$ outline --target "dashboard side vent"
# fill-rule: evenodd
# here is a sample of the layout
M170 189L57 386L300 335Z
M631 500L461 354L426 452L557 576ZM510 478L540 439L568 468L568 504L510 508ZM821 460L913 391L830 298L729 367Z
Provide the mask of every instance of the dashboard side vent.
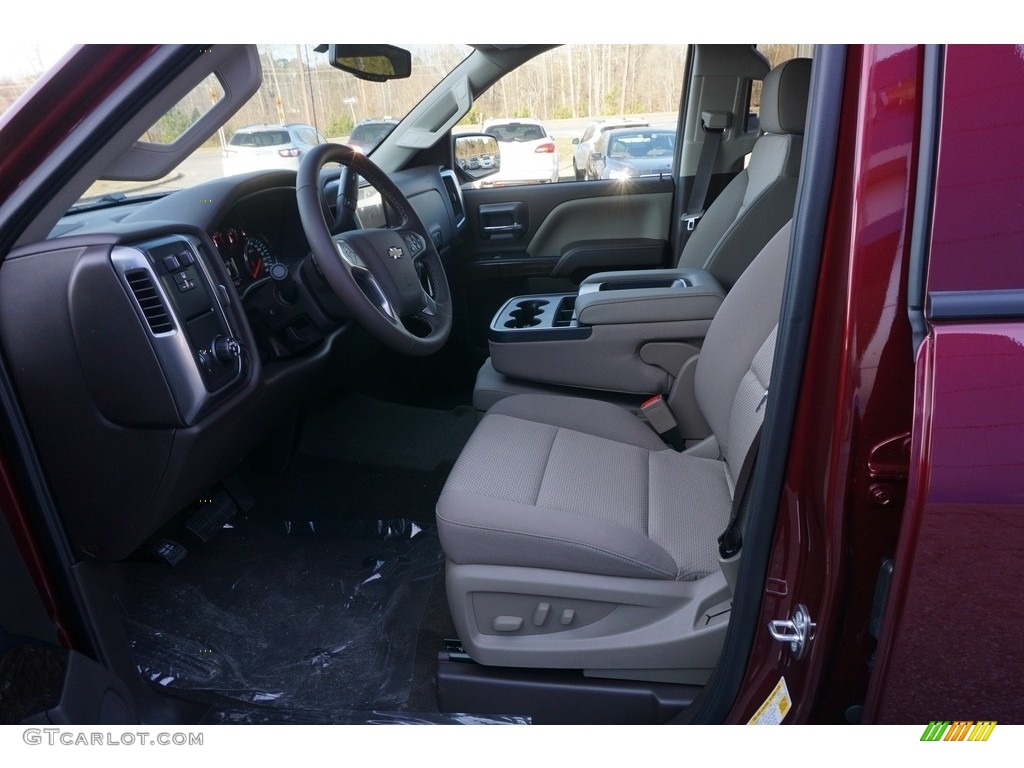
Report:
M466 215L460 188L456 179L452 173L442 173L442 180L451 202L457 228L465 222Z
M154 334L166 333L173 330L174 326L169 314L156 288L148 271L144 269L136 269L125 272L124 276L136 299L150 327Z

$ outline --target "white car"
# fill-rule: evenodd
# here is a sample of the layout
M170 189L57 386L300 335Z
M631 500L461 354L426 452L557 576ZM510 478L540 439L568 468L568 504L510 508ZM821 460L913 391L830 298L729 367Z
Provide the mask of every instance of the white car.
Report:
M617 118L619 119L598 120L591 123L586 129L581 138L573 140L574 149L573 168L576 180L581 180L595 176L591 163L591 155L598 140L605 131L617 128L646 127L650 124L644 118Z
M275 125L255 125L242 128L234 133L223 152L223 168L225 176L252 171L273 168L298 169L303 155L317 144L325 143L326 139L311 126L303 124L279 124Z
M482 181L482 185L488 187L557 182L559 175L558 151L553 138L540 121L528 118L510 118L485 122L483 131L497 138L500 150L500 170Z

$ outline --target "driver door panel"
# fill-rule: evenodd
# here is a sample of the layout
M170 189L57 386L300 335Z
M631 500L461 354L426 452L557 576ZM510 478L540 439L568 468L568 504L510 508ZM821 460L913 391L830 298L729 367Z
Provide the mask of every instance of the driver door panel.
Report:
M582 278L599 271L651 268L666 266L674 187L673 180L655 178L632 181L628 188L615 181L564 182L555 184L463 190L469 225L454 267L459 274L459 298L470 326L470 337L474 347L486 349L486 330L495 311L510 297L525 294L575 291Z

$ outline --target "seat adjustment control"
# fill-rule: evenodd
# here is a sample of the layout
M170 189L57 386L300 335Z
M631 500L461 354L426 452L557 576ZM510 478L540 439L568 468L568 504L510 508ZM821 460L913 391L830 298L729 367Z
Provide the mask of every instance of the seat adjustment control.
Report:
M499 616L494 618L492 625L495 631L502 632L514 632L520 629L523 624L523 618L516 616Z

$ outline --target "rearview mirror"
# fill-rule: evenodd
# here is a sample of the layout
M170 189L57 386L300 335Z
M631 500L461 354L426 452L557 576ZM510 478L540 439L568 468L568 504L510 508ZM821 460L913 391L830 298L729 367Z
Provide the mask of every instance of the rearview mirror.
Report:
M330 65L364 80L375 82L383 82L394 79L408 78L411 73L411 52L396 46L379 44L330 44L328 52Z

